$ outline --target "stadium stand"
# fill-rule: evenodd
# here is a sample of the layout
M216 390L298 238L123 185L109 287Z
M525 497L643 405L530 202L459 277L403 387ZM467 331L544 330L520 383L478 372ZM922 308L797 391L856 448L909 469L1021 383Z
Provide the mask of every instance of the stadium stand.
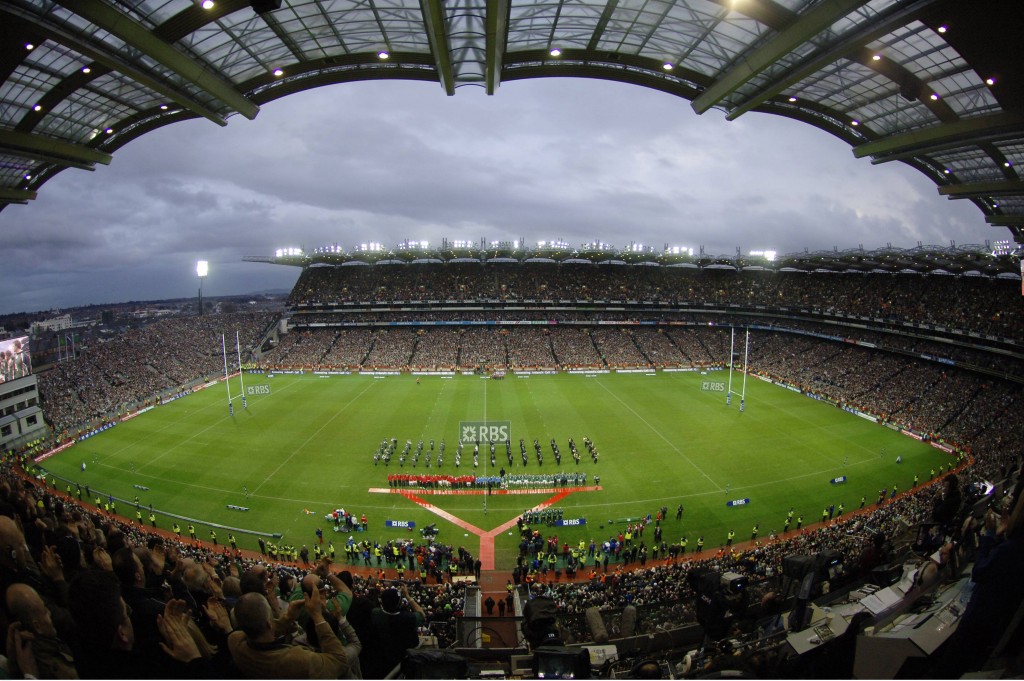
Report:
M234 678L242 675L228 638L236 605L254 591L266 598L286 656L303 640L332 660L320 666L358 678L354 658L372 654L373 619L399 599L369 566L316 570L327 587L329 621L344 637L344 657L314 607L298 607L307 570L254 556L232 556L97 512L36 480L31 457L121 415L218 375L218 361L176 341L195 333L208 340L245 324L246 364L306 370L456 366L467 369L706 366L727 363L729 326L753 327L753 371L960 446L969 458L949 491L925 487L823 527L694 561L641 567L620 556L609 575L580 573L572 584L519 573L505 607L524 628L485 631L479 592L460 575L439 587L408 584L409 617L422 617L440 646L454 640L463 663L439 657L402 669L405 677L563 674L650 678L725 676L797 678L955 677L990 665L985 675L1021 676L1020 498L1015 484L1023 436L1020 282L995 279L1000 264L985 251L929 248L796 254L777 272L716 270L764 264L673 253L675 267L633 268L565 263L561 246L549 245L536 255L553 263L423 265L377 268L372 248L353 255L325 248L318 264L348 262L353 268L307 267L292 293L288 334L269 330L273 320L170 319L107 341L85 338L81 355L44 373L39 382L53 436L7 454L0 470L0 557L9 677ZM293 92L352 81L405 79L438 83L448 96L469 84L495 95L503 81L555 76L598 78L648 87L688 101L694 112L767 112L812 125L847 143L858 158L906 163L933 181L941 195L971 201L1018 255L1024 241L1021 60L1011 57L1023 22L1018 0L659 2L329 2L325 0L115 2L0 2L4 36L0 208L33 201L44 184L67 168L92 170L141 135L178 121L254 118L262 105ZM936 496L959 488L967 498L980 480L994 481L1014 504L960 513L965 524L944 526L959 548L915 555L911 547L932 548ZM878 595L904 559L922 569L900 606L887 607ZM607 637L615 644L593 648L589 671L561 644ZM425 320L455 322L452 335L384 325ZM551 328L478 328L472 323L544 320ZM851 594L871 595L880 608L847 616ZM481 649L485 632L508 644L504 651ZM960 625L943 648L927 635ZM442 245L458 257L495 248ZM380 256L406 263L419 256L405 248ZM622 261L662 260L657 254L636 251ZM989 276L922 276L935 270ZM890 653L899 648L915 658L905 663ZM610 259L597 244L587 257Z
M586 303L543 315L557 325L474 327L473 321L515 321L531 314L509 309L446 310L443 304L411 312L319 311L307 319L307 302L342 289L412 297L429 281L440 299L464 302L494 280L461 272L421 279L394 267L395 283L363 268L340 289L336 273L320 268L297 283L285 335L273 316L244 314L166 319L88 349L40 377L53 443L220 373L220 355L207 356L172 339L199 334L214 340L226 330L241 328L248 361L264 366L305 368L449 368L514 370L527 367L661 367L727 363L729 324L752 325L752 372L958 446L971 463L960 468L956 488L969 497L984 480L1011 491L1019 477L1024 426L1020 363L1003 336L983 336L982 330L1011 333L1016 321L971 311L1014 294L1016 283L949 279L943 294L914 280L868 275L794 281L787 275L754 281L744 274L695 276L675 285L694 303L707 295L718 307L687 322L688 311L637 308L625 314ZM970 577L962 568L988 561L995 536L1008 556L1020 540L1012 505L1019 494L1006 495L1006 505L975 523L965 503L948 529L957 542L955 560L927 558L936 546L921 537L944 490L928 486L820 526L757 543L685 552L667 542L603 546L609 565L554 548L556 570L536 559L538 546L527 544L519 561L497 576L509 583L508 616L520 618L529 599L552 599L561 643L593 643L598 620L622 657L607 664L621 672L651 655L682 675L729 669L774 677L851 676L860 660L840 633L833 639L821 627L821 607L840 609L850 594L890 586L887 575L907 562L936 575L913 585L896 608L850 619L854 637L868 623L884 634ZM67 588L101 590L87 573L106 570L124 545L137 555L146 586L169 582L175 599L153 592L165 620L178 617L177 596L187 605L209 644L225 643L220 611L238 602L231 589L251 590L255 572L274 575L265 590L278 607L291 596L273 589L311 573L343 575L353 594L349 619L358 634L398 570L387 549L379 566L370 544L358 545L335 564L318 568L281 558L268 574L262 557L147 530L79 503L32 478L31 454L49 449L50 441L5 456L0 496L6 518L4 546L25 546L5 559L4 586L27 585L51 613L61 651L81 652L85 673L94 669L81 628L92 620L69 602ZM483 661L509 663L508 653L470 645L486 618L471 556L426 540L415 546L407 575L426 579L409 581L410 599L425 611L424 641ZM148 670L153 674L180 673L178 665L237 674L227 646L192 649L165 626L163 630L133 607L131 618L150 646L163 638L172 652ZM583 284L592 269L563 273L549 264L542 284L560 292L613 291L624 279L608 271ZM1013 649L990 633L969 668L1014 668ZM810 630L791 623L766 635L765 620L776 608L792 617L802 599L815 609ZM907 663L903 672L938 676L955 638L919 663ZM828 561L801 596L796 556ZM785 305L753 315L748 307L776 299L823 313L789 316ZM529 266L528 277L510 267L504 291L516 291L538 280L538 267ZM397 319L466 322L427 330L382 326ZM720 605L726 633L713 639L704 600ZM726 586L709 593L701 575L744 586L742 600ZM16 591L8 591L7 621L18 621L25 607ZM926 291L930 301L957 302L958 310L919 304ZM914 315L924 315L930 324L965 325L963 330L927 328ZM669 319L685 323L661 329L636 323ZM885 289L890 290L885 306L864 301ZM830 655L804 651L811 636L830 638L812 646ZM1011 641L1020 636L1019 621L1005 630ZM862 317L885 313L871 329ZM896 673L905 663L894 659L884 671ZM32 664L32 659L15 655L14 664ZM1020 601L1012 587L1006 592L1011 603ZM857 320L835 331L838 319ZM633 287L653 286L642 277Z

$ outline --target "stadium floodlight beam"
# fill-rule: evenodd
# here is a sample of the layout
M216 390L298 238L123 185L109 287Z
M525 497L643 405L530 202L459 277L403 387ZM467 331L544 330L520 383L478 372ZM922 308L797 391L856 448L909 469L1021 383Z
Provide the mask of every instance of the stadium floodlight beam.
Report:
M202 260L197 261L196 272L199 278L198 305L198 313L201 317L203 314L203 306L202 289L203 279L208 275L208 261Z

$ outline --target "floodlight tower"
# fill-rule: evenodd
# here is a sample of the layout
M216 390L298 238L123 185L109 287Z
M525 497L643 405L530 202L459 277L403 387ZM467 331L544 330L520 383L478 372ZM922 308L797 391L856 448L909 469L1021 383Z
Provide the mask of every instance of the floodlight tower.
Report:
M201 317L203 314L203 307L202 286L204 278L208 275L208 261L201 260L197 262L196 271L199 278L198 305L199 304L198 313Z

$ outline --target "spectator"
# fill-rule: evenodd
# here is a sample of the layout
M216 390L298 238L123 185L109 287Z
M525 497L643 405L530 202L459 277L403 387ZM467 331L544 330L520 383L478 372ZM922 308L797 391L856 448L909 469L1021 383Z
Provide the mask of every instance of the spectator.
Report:
M34 658L34 669L17 669L18 661L16 657L11 661L15 666L7 671L11 678L16 678L20 675L30 673L38 679L77 679L78 675L73 654L69 646L58 636L49 611L38 593L26 584L13 584L6 591L6 605L13 621L9 635L30 635L31 652Z
M994 510L990 509L985 514L978 539L978 550L971 576L974 586L970 599L954 634L946 643L933 671L936 678L959 678L967 672L977 670L984 662L1024 600L1024 582L1020 574L1020 566L1024 564L1024 494L1014 500L1014 506L1000 517Z
M158 622L164 642L160 656L144 655L136 652L134 632L127 605L122 597L118 580L112 572L93 569L80 572L71 585L71 611L77 626L78 637L75 651L76 665L81 678L135 679L181 677L187 675L203 677L205 668L197 646L187 628L188 613L182 601L169 601Z
M372 611L371 616L373 658L371 665L362 669L367 678L382 678L390 673L403 659L408 649L417 647L419 643L418 630L424 623L424 610L409 594L407 586L403 584L400 591L394 587L383 590L380 597L380 606ZM407 604L409 609L403 608L403 601Z
M958 519L962 502L962 496L959 484L959 477L954 473L950 473L943 481L942 489L937 496L932 512L932 519L944 527L948 528L954 524Z
M229 634L228 645L236 665L247 678L287 678L336 679L348 674L350 668L343 645L324 618L319 588L313 588L305 598L305 610L315 627L321 651L303 645L283 640L275 635L275 624L273 613L267 600L259 594L247 593L240 598L234 609L236 624L239 630Z

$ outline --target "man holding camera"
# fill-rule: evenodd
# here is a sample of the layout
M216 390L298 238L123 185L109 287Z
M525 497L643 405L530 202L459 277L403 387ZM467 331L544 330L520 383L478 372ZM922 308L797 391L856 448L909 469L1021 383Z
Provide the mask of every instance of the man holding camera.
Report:
M266 598L260 593L247 593L240 597L234 609L237 630L229 635L228 646L235 663L245 676L251 678L290 678L331 679L344 678L349 675L351 667L344 646L325 617L319 577L312 574L308 584L305 579L303 586L305 609L315 630L319 650L276 637L273 613Z

